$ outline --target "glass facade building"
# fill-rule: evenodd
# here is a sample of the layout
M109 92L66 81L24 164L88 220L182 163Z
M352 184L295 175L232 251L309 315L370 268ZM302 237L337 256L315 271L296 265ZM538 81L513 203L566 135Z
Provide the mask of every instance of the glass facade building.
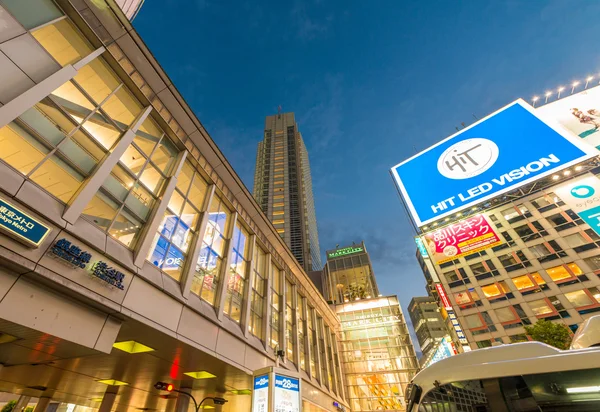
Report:
M258 143L253 193L263 212L269 217L277 232L286 243L302 267L308 272L322 269L312 185L312 181L308 153L293 113L280 113L276 115L266 117L265 123L264 140Z

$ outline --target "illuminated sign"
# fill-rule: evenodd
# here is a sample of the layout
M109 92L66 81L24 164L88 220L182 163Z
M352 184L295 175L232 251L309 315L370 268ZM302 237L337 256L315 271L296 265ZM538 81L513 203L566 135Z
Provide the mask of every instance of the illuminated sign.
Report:
M253 398L252 407L252 412L267 412L268 406L269 380L269 375L263 375L254 377L254 389L252 394Z
M413 218L419 226L453 214L470 206L512 190L562 169L597 155L598 151L551 120L547 121L539 118L534 109L522 100L518 100L392 168L391 172Z
M427 258L429 256L426 248L421 238L419 237L415 237L414 239L418 249L420 253L423 258Z
M437 290L444 307L447 311L453 309L451 304L443 288L442 284L436 282L435 286Z
M384 316L380 314L368 314L364 315L358 316L353 320L342 322L342 327L349 328L359 326L373 325L378 324L382 324L399 321L400 319L399 315L390 315Z
M68 240L63 238L54 243L49 252L52 255L75 268L82 269L88 269L88 265L92 257L90 253L73 244ZM116 287L117 289L124 290L123 282L125 278L125 274L112 267L109 267L107 263L102 261L98 261L89 266L89 273L94 277L104 282L109 286Z
M600 180L595 175L587 174L583 176L568 182L554 189L554 193L589 225L596 233L600 234Z
M300 412L300 388L299 379L280 375L275 375L274 396L274 411L279 412Z
M429 233L424 236L425 241L429 250L429 254L434 263L441 264L455 259L459 257L469 255L497 245L502 242L500 238L495 232L492 226L483 215L477 215L465 219L439 230Z
M15 239L20 241L29 246L38 247L43 241L50 231L50 228L25 213L11 204L1 199L0 200L0 229Z
M469 347L468 342L465 335L455 314L452 310L447 310L448 316L450 318L451 322L452 325L455 330L460 343L466 347Z
M338 257L352 254L365 251L364 250L364 248L360 247L356 247L352 246L354 247L348 247L336 250L336 251L328 253L328 258L334 258Z

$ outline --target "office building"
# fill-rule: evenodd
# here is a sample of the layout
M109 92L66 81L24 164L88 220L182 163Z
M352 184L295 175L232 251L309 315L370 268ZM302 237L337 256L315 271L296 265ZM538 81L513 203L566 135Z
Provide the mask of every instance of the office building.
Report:
M301 266L308 272L322 269L312 185L312 181L308 153L293 113L278 113L277 115L267 116L265 122L264 139L258 144L253 194L262 210L272 222L277 232L289 247Z
M341 320L340 354L347 387L347 398L352 411L404 410L406 406L404 398L406 386L419 368L416 356L402 311L397 296L380 296L365 243L327 251L327 263L324 270L324 289L326 298Z
M600 189L598 153L599 133L593 115L600 88L596 87L535 109L520 99L394 168L392 172L418 233L416 239L421 266L432 290L463 346L460 351L530 340L524 327L543 319L567 325L573 331L588 317L600 312L600 230L598 224L598 193ZM416 176L421 168L427 169L430 177L428 184L437 187L436 191L416 191L410 176Z
M277 364L276 351L284 351L278 366L301 376L300 393L305 411L337 410L347 405L338 351L339 320L225 158L114 0L0 0L0 224L0 392L12 393L20 408L37 398L36 412L43 412L60 403L59 411L97 409L101 412L137 410L188 411L189 398L155 390L155 381L165 381L200 400L208 396L221 396L230 401L221 407L208 400L203 405L226 411L251 411L252 371Z
M425 367L437 361L454 355L458 353L442 315L442 310L438 305L436 298L432 296L426 296L424 297L414 297L409 304L408 309L409 314L422 354L419 360L421 367Z

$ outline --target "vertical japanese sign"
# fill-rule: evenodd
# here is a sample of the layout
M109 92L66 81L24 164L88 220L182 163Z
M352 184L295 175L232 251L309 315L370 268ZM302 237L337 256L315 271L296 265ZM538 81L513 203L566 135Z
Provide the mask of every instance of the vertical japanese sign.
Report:
M435 286L437 290L445 309L448 311L453 309L451 304L443 288L442 284L436 282Z
M274 396L274 412L300 412L300 394L299 381L298 379L280 375L275 375Z
M268 404L269 382L269 376L268 374L259 376L254 377L254 381L252 399L252 412L268 412Z
M600 179L593 175L588 174L573 180L569 181L555 189L554 193L585 221L596 233L600 234Z
M455 330L460 343L465 346L468 347L468 342L464 333L457 318L455 313L452 311L447 311L449 317L452 325Z
M434 263L439 264L492 247L501 243L501 240L485 217L482 214L470 217L439 230L429 233L424 236L429 254Z

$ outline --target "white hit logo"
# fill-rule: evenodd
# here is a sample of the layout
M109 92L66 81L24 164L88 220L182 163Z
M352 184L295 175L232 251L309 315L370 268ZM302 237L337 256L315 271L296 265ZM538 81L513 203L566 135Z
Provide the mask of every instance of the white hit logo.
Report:
M437 167L440 173L444 176L451 179L464 179L476 176L484 172L494 165L497 159L499 154L498 146L490 140L482 138L471 138L459 142L451 146L442 153L438 160Z

